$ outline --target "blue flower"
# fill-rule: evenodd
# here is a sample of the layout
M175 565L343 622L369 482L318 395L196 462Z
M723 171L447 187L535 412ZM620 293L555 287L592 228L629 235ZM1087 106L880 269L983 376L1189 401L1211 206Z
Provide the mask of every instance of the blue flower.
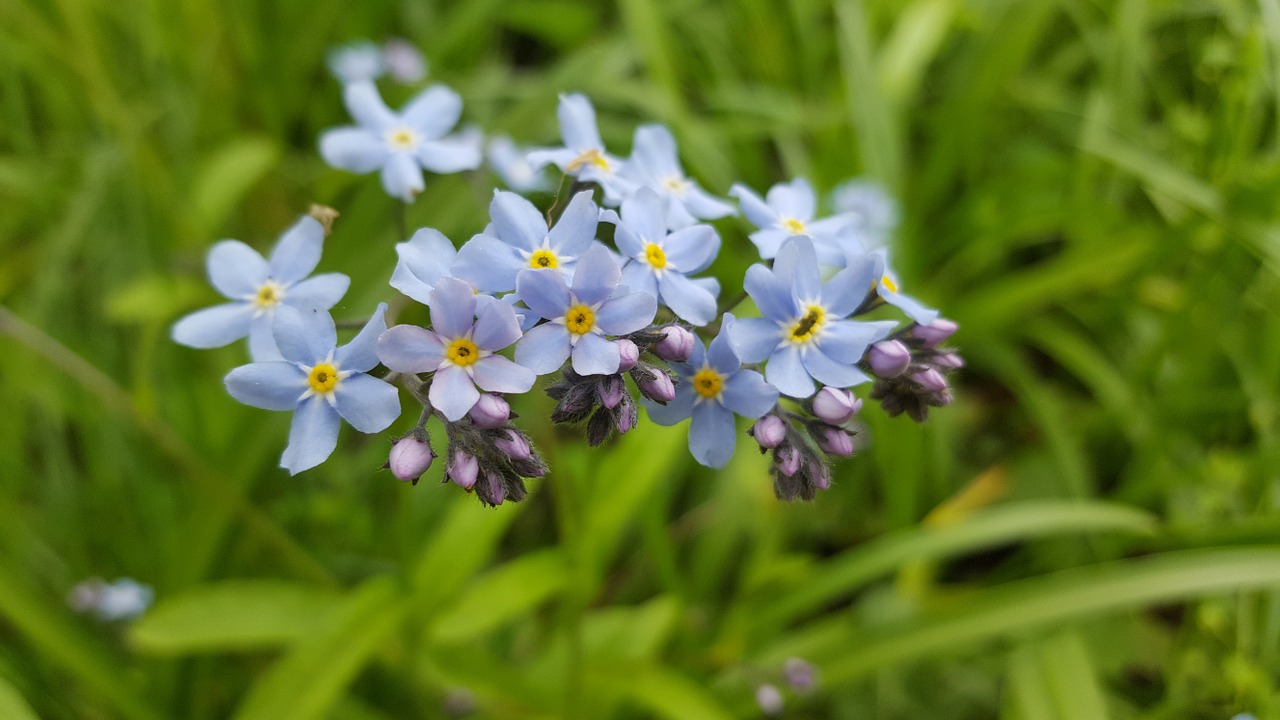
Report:
M879 264L870 256L852 259L847 267L822 285L813 243L808 237L801 236L787 241L778 254L772 270L758 264L748 268L744 285L764 317L738 319L729 330L734 349L744 362L767 361L766 378L785 395L798 398L808 397L816 391L812 380L841 389L870 380L857 366L869 344L885 337L896 324L892 321L861 322L844 319L860 305L875 280Z
M730 336L735 320L731 314L725 314L721 332L705 350L700 340L695 343L688 363L672 363L671 367L681 379L674 399L664 406L645 401L650 419L661 425L672 425L691 417L689 432L689 450L701 464L715 468L723 467L733 455L736 439L734 415L757 419L769 412L778 400L779 392L756 371L741 369L741 361L732 346Z
M684 228L668 234L664 218L666 202L647 186L624 202L614 238L619 250L630 258L622 269L622 282L631 289L652 294L681 318L695 325L705 325L716 317L716 299L714 294L686 276L706 268L716 256L720 246L720 238L712 227L702 224Z
M555 225L549 229L545 219L529 201L511 192L496 191L490 206L491 227L485 233L474 237L462 247L453 266L454 273L466 278L481 292L506 292L516 287L516 276L522 269L537 268L556 269L559 273L571 274L580 256L594 245L600 213L588 190L574 196Z
M398 325L386 331L377 342L377 355L386 366L398 372L411 373L435 372L428 396L431 403L451 421L459 420L474 406L480 396L477 386L484 391L502 393L523 393L531 389L536 379L533 372L496 353L514 343L522 335L512 307L502 302L479 303L470 285L455 278L441 278L428 296L432 330L408 325Z
M645 292L617 292L622 273L608 250L597 244L581 257L571 290L562 274L546 269L521 270L517 280L517 296L537 315L550 321L531 329L516 346L515 361L541 375L558 370L571 356L573 370L581 376L618 373L620 355L617 344L606 339L605 335L623 335L642 329L651 323L656 312L656 297Z
M320 138L320 153L331 166L361 174L380 169L383 187L392 196L409 203L424 187L422 168L437 173L450 173L478 168L481 161L481 137L478 131L470 130L452 135L446 135L456 124L462 112L462 100L451 88L435 84L413 98L400 113L393 112L385 105L372 81L356 81L344 86L344 100L357 125L327 130Z
M798 178L788 183L778 183L769 190L764 200L744 185L736 184L730 189L730 195L739 199L743 215L760 229L749 236L765 260L775 257L786 240L796 236L807 236L813 239L821 264L831 266L844 266L846 255L837 236L847 226L856 219L849 215L838 215L818 220L814 220L816 201L814 191L806 180Z
M225 240L213 245L208 254L207 267L211 284L231 302L198 311L182 318L171 329L172 338L176 343L197 348L213 348L225 345L249 335L251 357L256 361L275 360L281 357L272 335L272 323L276 310L282 306L328 310L340 300L349 286L349 277L340 273L321 274L305 280L319 262L325 233L322 224L310 216L304 216L281 236L273 250L269 261L244 243L234 240Z
M858 218L858 234L866 239L862 242L868 249L884 246L899 222L899 213L896 201L878 182L865 179L851 179L840 184L832 192L832 205L837 213L851 215Z
M347 344L338 348L334 322L326 311L314 309L300 310L285 305L277 311L273 333L284 360L252 363L232 370L224 380L229 393L242 403L264 409L294 411L288 445L281 458L281 465L293 474L320 465L336 448L341 417L362 433L375 433L386 429L400 414L398 391L395 387L364 373L378 364L374 349L377 338L385 329L384 315L387 305L382 303L364 328Z
M876 271L879 277L875 284L878 296L887 303L898 308L914 321L922 325L928 325L938 317L939 311L926 306L917 299L899 292L900 283L897 276L889 266L887 250L881 248L868 254L874 260Z
M636 129L632 153L621 174L639 186L651 188L661 196L668 199L666 223L673 230L694 224L698 219L707 220L716 219L736 214L736 210L732 205L705 192L696 182L685 175L679 161L674 137L666 127L661 125L644 125Z
M534 170L539 170L549 164L555 164L565 173L586 182L595 182L602 187L609 202L618 203L634 188L620 173L623 163L616 157L606 152L597 127L595 112L591 102L582 94L560 95L558 110L558 115L563 143L561 147L530 151L527 159Z
M508 137L499 135L489 138L486 153L489 165L510 189L520 192L547 191L551 189L549 178L541 169L535 170L527 158L527 154Z

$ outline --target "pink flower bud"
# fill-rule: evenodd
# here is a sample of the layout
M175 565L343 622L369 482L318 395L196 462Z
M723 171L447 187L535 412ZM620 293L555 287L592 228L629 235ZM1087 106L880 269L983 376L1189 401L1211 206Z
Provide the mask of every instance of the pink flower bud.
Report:
M829 454L841 456L848 456L853 454L853 444L851 434L841 429L829 426L823 428L817 435L816 439L820 448Z
M614 424L616 431L620 434L624 434L632 429L636 426L638 419L638 412L635 403L628 398L625 402L621 403L614 414Z
M932 363L936 366L944 369L951 370L959 369L964 366L964 361L962 357L956 353L952 352L946 352L935 355L932 359Z
M925 348L932 348L945 341L958 329L958 325L954 321L943 318L938 318L927 325L916 326L912 331L913 336L921 340Z
M908 348L901 342L897 340L887 340L873 344L867 354L867 360L873 372L878 376L884 378L893 378L903 373L911 363L911 354Z
M828 386L821 389L815 396L813 402L814 415L824 422L831 425L841 425L847 422L860 411L863 402L848 391Z
M486 475L491 505L496 506L502 504L506 498L506 490L500 474L490 470Z
M776 415L765 415L754 424L749 431L751 435L762 448L770 449L776 447L782 443L786 436L786 423Z
M618 372L623 373L629 371L635 366L639 359L639 350L634 342L625 338L614 341L619 349L620 361Z
M948 389L948 384L943 375L933 368L929 368L912 374L910 378L928 392L939 393Z
M817 670L813 665L802 658L792 657L784 661L783 672L788 684L795 690L802 693L806 693L812 690L817 684Z
M489 393L482 393L468 414L475 425L485 429L492 429L501 427L506 424L510 416L510 406L501 396Z
M448 464L447 473L449 479L462 488L470 490L476 483L479 472L479 467L477 459L468 453L458 452L452 455Z
M790 477L796 474L800 469L803 459L800 452L794 447L787 446L776 450L779 469L783 475Z
M656 370L653 378L638 382L638 388L648 399L661 403L669 402L675 398L675 390L673 382L668 374L660 370Z
M784 708L784 699L782 694L777 687L771 684L764 684L757 687L755 695L756 701L761 711L768 716L777 716L781 714Z
M625 392L625 383L621 375L611 375L603 378L599 383L597 387L597 394L602 405L609 409L613 409L620 403Z
M686 362L691 355L695 338L692 332L680 325L667 325L660 330L664 338L658 343L654 350L659 357L670 362Z
M388 467L399 481L416 483L419 478L432 465L435 455L429 444L412 435L408 435L394 442L389 454Z
M531 448L528 441L522 433L508 429L503 436L494 441L494 445L502 452L513 460L518 461L528 459L531 455Z

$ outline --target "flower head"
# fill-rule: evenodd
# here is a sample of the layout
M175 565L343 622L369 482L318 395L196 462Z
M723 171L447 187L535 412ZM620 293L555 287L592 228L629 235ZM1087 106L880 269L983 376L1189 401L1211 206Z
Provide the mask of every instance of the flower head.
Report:
M605 335L624 335L644 328L652 321L656 311L656 298L645 292L618 292L622 273L608 250L597 244L581 256L571 289L562 274L548 269L521 270L517 279L517 296L537 315L549 321L530 330L516 346L516 361L539 374L547 374L561 367L571 357L574 371L583 376L618 373L621 359L617 344L608 340Z
M636 129L632 153L621 174L638 186L651 189L667 201L665 223L672 229L687 227L699 220L711 220L736 214L735 207L707 193L693 180L686 176L680 164L674 137L664 125L643 125Z
M477 130L448 135L462 114L462 100L455 91L443 85L433 85L412 99L400 113L394 112L386 107L372 81L355 81L344 86L344 100L357 125L328 130L320 137L320 151L326 162L335 167L361 174L379 170L384 188L392 196L409 203L424 187L422 169L437 173L450 173L477 168L481 161L481 137Z
M392 370L408 373L435 372L428 397L433 406L442 412L449 421L457 421L469 412L480 398L480 390L502 393L522 393L530 390L536 378L533 372L496 353L514 343L521 335L518 322L510 306L500 302L479 303L470 285L454 278L442 278L428 296L432 330L408 325L398 325L386 331L377 342L377 356Z
M649 188L643 188L622 204L622 211L615 235L615 240L620 251L630 258L622 269L622 282L631 289L650 293L684 320L695 325L705 325L716 316L716 297L710 290L687 277L706 268L716 256L720 246L720 239L713 228L704 224L687 227L668 234L663 217L665 203L659 195Z
M336 448L341 417L362 433L382 432L399 416L400 408L397 388L365 373L379 363L374 348L378 336L385 330L385 303L379 305L373 316L359 333L347 345L337 346L335 325L328 313L317 309L299 310L286 305L278 310L273 333L283 359L278 361L257 362L234 369L224 379L230 395L243 403L265 410L294 410L288 445L281 459L281 466L294 474L321 464Z
M530 151L528 161L535 171L554 163L565 173L586 182L597 182L604 190L607 200L617 203L631 191L632 185L619 174L623 163L616 157L606 151L598 131L594 109L590 101L582 94L560 95L558 114L563 143L561 147Z
M230 302L195 312L179 320L172 328L172 338L179 344L197 348L210 348L223 346L249 335L251 356L256 361L275 360L281 357L272 334L272 323L278 308L283 306L328 310L341 299L349 285L349 277L340 273L328 273L306 279L319 263L325 232L321 223L311 216L304 216L280 237L268 260L244 243L234 240L223 240L209 250L207 265L211 284Z
M816 199L813 189L802 177L787 183L778 183L771 187L763 201L755 192L741 184L735 184L728 193L739 200L744 216L760 229L749 236L764 259L775 258L786 239L797 236L807 236L812 239L819 254L818 260L824 265L841 266L845 264L845 253L836 236L856 218L849 215L838 215L822 219L815 219Z

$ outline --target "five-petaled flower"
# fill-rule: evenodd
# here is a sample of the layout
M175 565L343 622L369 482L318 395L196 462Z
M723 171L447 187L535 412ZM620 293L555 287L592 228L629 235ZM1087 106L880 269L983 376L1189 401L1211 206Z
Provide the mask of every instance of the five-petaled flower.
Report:
M328 458L336 447L341 417L362 433L376 433L386 429L401 413L396 387L365 374L379 363L374 351L377 338L385 329L384 315L387 305L383 303L353 340L344 346L337 347L335 324L326 310L282 307L276 313L274 336L283 360L257 362L234 369L225 378L226 387L234 399L265 410L294 410L288 445L281 458L281 465L293 474L316 466Z
M686 176L680 164L674 138L667 127L655 124L639 126L635 132L632 152L622 172L623 176L638 186L650 188L662 197L668 199L666 223L673 230L693 225L698 220L712 220L736 214L736 209L728 203L707 193L693 180Z
M281 357L272 334L272 322L278 308L282 306L328 310L342 298L349 285L349 277L340 273L321 274L305 280L319 263L325 232L320 222L309 216L303 216L280 237L268 260L244 243L234 240L223 240L209 249L207 265L209 278L213 286L231 302L200 310L179 320L172 328L172 338L179 344L197 348L220 347L249 335L251 357L256 361L276 360Z
M590 100L580 94L560 95L558 114L563 143L561 147L529 151L528 160L533 170L537 171L549 164L555 164L566 174L586 182L595 182L601 186L608 202L618 203L635 187L619 173L624 164L615 156L606 151L597 127L595 112Z
M501 393L523 393L531 389L536 379L534 372L496 353L514 343L521 335L519 325L511 306L500 302L479 303L470 285L456 278L441 278L428 296L432 330L409 325L398 325L387 330L377 342L377 353L383 364L395 371L407 373L434 372L428 399L450 421L459 420L470 411L480 397L480 390Z
M764 259L774 258L786 240L795 236L807 236L812 239L821 265L840 267L845 264L847 253L839 238L843 229L858 219L850 215L843 214L815 220L816 196L808 182L801 177L790 182L774 184L763 200L746 185L734 184L728 193L738 199L744 216L760 229L748 236Z

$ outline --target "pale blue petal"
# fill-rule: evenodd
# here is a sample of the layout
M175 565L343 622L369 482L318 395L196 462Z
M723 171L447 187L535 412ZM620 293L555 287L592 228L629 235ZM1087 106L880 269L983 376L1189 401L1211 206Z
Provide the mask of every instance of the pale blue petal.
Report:
M295 411L291 424L288 444L281 458L281 466L293 474L315 467L325 461L336 448L340 424L339 413L321 396L315 395L303 402Z
M428 301L428 294L441 277L448 275L457 253L449 239L437 230L430 228L421 228L409 240L396 245L398 260L390 282L391 286L413 299L425 305Z
M461 367L454 365L442 369L435 373L429 393L429 399L433 406L442 412L449 421L456 421L466 415L479 398L479 393L468 373Z
M789 183L777 183L769 191L766 197L767 204L776 211L777 215L783 218L793 218L806 223L812 219L814 214L816 201L815 194L812 188L804 178L797 178Z
M738 212L730 203L709 194L694 182L686 191L681 200L692 215L703 220L712 220L734 215Z
M621 270L610 252L604 246L596 244L590 247L578 260L573 277L573 293L579 302L594 306L610 297L618 286L621 278Z
M351 341L336 350L335 360L339 369L343 371L367 372L378 364L377 347L379 337L386 332L385 315L387 308L387 303L380 303L367 323Z
M753 300L762 314L770 320L777 322L788 322L798 317L799 313L797 306L792 296L790 286L784 279L780 278L763 265L756 264L749 267L744 279L744 288Z
M686 368L680 371L683 376L691 376L701 369L705 362L706 358L706 349L702 340L695 335L695 341L692 346L690 356L688 360L685 364ZM676 364L672 363L673 367Z
M328 130L321 135L319 141L320 155L329 166L359 174L365 174L381 168L385 163L390 153L386 141L377 133L366 128L348 126Z
M276 308L273 329L276 344L284 358L289 361L311 365L323 360L336 345L336 329L332 319L327 311L313 308L301 309L282 304Z
M469 284L455 278L442 278L429 295L430 316L433 330L442 337L451 339L464 336L472 328L477 304L475 292Z
M656 424L666 426L674 425L690 417L692 413L695 400L697 396L690 383L684 382L676 385L675 397L664 406L646 399L644 403L649 418Z
M665 223L670 230L678 230L686 228L697 223L698 219L691 214L685 206L681 198L671 192L666 208L667 209Z
M539 248L549 232L544 218L528 200L508 191L496 191L490 206L490 217L500 240L516 248L531 252Z
M926 325L934 321L940 315L938 310L930 308L911 296L887 291L884 287L880 286L879 295L888 303L896 307L913 320L922 325Z
M235 240L224 240L215 244L210 250L207 257L208 276L215 289L226 297L233 299L240 299L255 295L260 287L267 279L269 272L267 263L260 254L242 242Z
M766 379L783 394L795 398L803 398L811 396L815 389L811 378L802 363L799 350L792 346L785 346L777 349L770 357L766 366Z
M375 85L369 81L359 81L346 84L344 88L344 101L351 116L360 126L380 134L398 124L400 119L385 104L381 98Z
M731 329L736 319L730 314L726 313L721 332L712 340L707 349L706 362L719 373L727 375L738 371L741 365L741 361L732 346Z
M480 360L473 366L475 383L481 388L489 392L512 393L526 393L533 387L537 376L533 371L500 355L490 355Z
M401 414L401 407L397 387L362 373L356 373L341 380L334 391L334 401L338 414L358 431L365 433L374 433L383 431Z
M171 329L171 336L174 341L185 346L204 349L224 346L247 335L249 331L250 321L255 309L252 303L244 302L233 302L218 305L195 312L180 319Z
M774 227L768 227L749 234L749 239L757 248L762 259L770 259L776 257L784 242L794 236L790 232Z
M648 293L656 297L658 293L658 281L650 266L640 261L632 260L623 267L621 285L626 287L631 291Z
M871 255L849 259L849 265L834 276L822 287L821 302L830 314L836 317L846 317L860 306L878 279L876 275L879 265Z
M791 285L793 295L798 301L805 302L818 300L821 294L821 276L811 238L804 236L795 236L783 245L774 264L774 272L777 277Z
M734 453L736 442L736 432L733 412L716 402L703 402L694 406L692 410L692 418L689 430L689 447L692 454L699 463L712 468L720 468L726 465Z
M462 112L462 99L455 91L446 86L437 84L426 89L413 98L404 108L401 114L401 120L412 129L416 131L426 140L434 140L444 135L457 124Z
M408 325L397 325L382 333L377 342L375 352L382 364L395 371L405 373L417 373L437 370L444 358L445 347L443 341L434 333L420 327Z
M622 202L621 215L626 227L638 237L638 251L623 249L620 243L618 247L631 256L636 256L644 251L645 245L649 242L662 241L667 234L665 201L651 188L644 187L639 189L631 196Z
M300 399L308 388L308 376L295 364L284 361L258 362L236 368L226 375L224 382L229 394L240 402L253 407L269 410L292 410L297 407Z
M718 297L720 293L720 282L714 277L703 277L701 278L691 278L694 283L710 292L713 296Z
M453 173L478 168L483 160L482 149L483 138L476 130L469 130L437 140L423 141L418 147L416 154L418 161L428 170L437 173Z
M284 358L277 346L274 334L274 311L269 311L256 316L250 321L249 332L249 343L250 357L256 362L284 360Z
M487 302L482 306L478 306L477 315L472 338L479 348L486 351L497 351L509 346L520 338L521 334L519 323L511 306L502 302Z
M563 276L557 269L525 269L518 274L516 284L516 295L534 313L543 318L554 319L563 316L570 304L570 293Z
M675 139L669 129L659 124L641 125L635 130L632 153L628 164L651 181L659 181L668 177L682 178L684 174L679 162Z
M709 266L719 252L721 241L714 228L708 225L700 224L673 232L665 239L664 248L668 262L676 269L687 275L699 272Z
M425 187L421 168L413 157L404 153L393 153L388 159L381 172L382 185L388 194L409 204Z
M728 332L736 353L742 361L751 363L763 361L771 355L781 342L780 328L775 322L762 318L743 318L735 321Z
M572 350L572 364L574 371L581 375L605 375L617 373L620 363L620 355L617 344L606 339L602 335L590 334L585 334L578 339Z
M477 235L463 245L458 252L449 273L466 281L481 292L505 292L516 288L517 273L527 266L515 248L493 237L486 235Z
M678 272L669 271L662 274L658 281L662 302L666 305L680 318L696 326L703 326L715 318L717 311L716 298L709 292Z
M577 158L578 153L569 149L559 148L561 149L542 149L532 150L526 155L526 159L531 169L535 172L542 170L547 164L554 164L563 171L567 171L567 167Z
M562 137L567 148L577 151L589 148L604 148L597 127L596 118L593 106L587 98L580 94L560 95L557 111Z
M757 227L762 229L775 225L779 219L778 213L763 200L756 193L746 186L741 184L735 184L730 188L729 195L738 199L741 211L748 221Z
M870 344L886 337L897 325L897 321L881 321L867 322L840 320L827 323L817 341L818 345L826 355L839 362L853 364L860 360Z
M769 412L775 405L779 396L778 390L767 382L759 373L751 370L741 370L730 376L725 382L721 403L734 412L747 418L758 418Z
M571 346L569 332L561 325L548 323L531 329L517 342L515 350L515 361L540 375L544 375L559 369L570 356Z
M656 313L657 303L655 296L642 292L634 292L623 296L610 299L601 306L596 315L596 324L604 332L611 335L625 335L648 326L653 320Z
M556 253L574 257L584 254L594 241L599 221L599 209L592 199L592 191L581 191L573 197L556 223L549 231L549 245Z
M646 247L645 241L634 231L628 225L620 223L615 228L614 241L622 255L631 258L642 258Z
M300 308L317 308L327 310L331 308L345 295L350 283L350 278L343 273L326 273L309 278L288 288L283 299L284 303Z
M817 243L824 242L830 242L838 246L848 243L844 250L861 253L866 251L859 244L854 230L858 222L857 218L847 214L841 214L811 222L806 225L807 234Z
M854 365L838 362L824 354L819 347L810 347L802 356L802 361L805 368L812 377L823 384L838 388L843 388L869 381L868 377Z

